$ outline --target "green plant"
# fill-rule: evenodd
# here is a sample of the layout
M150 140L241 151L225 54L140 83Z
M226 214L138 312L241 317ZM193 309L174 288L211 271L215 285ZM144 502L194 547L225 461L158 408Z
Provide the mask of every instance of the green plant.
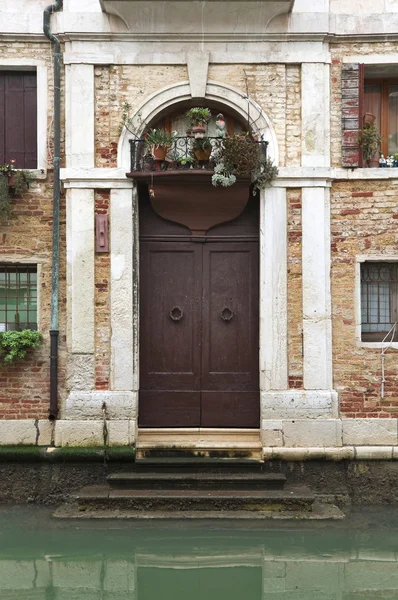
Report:
M24 358L29 350L37 348L42 344L43 339L41 333L37 331L28 330L14 331L0 332L0 360L7 364Z
M144 136L146 146L150 148L156 148L163 147L168 148L172 145L173 137L172 135L162 130L158 129L150 129Z
M14 166L14 161L10 161L8 164L0 165L0 221L9 220L11 217L11 201L12 191L14 195L20 195L27 190L32 179L31 175L28 171L16 169Z
M177 159L177 162L183 166L188 165L190 165L194 163L194 158L191 156L182 156Z
M211 112L208 108L202 107L194 107L187 111L186 115L190 121L191 126L200 125L205 125L209 123L211 119Z
M226 187L234 184L237 177L250 177L253 187L254 194L258 190L266 187L274 180L278 173L278 170L271 159L264 160L263 157L261 144L254 141L246 134L225 139L215 153L215 161L216 163L212 180L214 186L220 185Z
M205 151L211 149L212 147L211 143L209 139L205 137L206 138L203 138L195 139L193 145L193 150L203 150Z
M379 150L380 146L381 138L378 128L375 124L367 123L359 133L359 141L361 148L362 146L363 158L366 160L370 160L374 158Z

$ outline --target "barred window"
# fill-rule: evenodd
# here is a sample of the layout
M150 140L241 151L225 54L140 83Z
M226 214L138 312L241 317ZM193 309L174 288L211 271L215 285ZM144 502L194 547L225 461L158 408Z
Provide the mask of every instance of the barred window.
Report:
M0 264L0 331L31 329L36 331L37 327L37 267L29 265Z
M398 264L385 262L365 262L361 264L361 321L362 341L375 342L382 341L398 320ZM394 341L398 341L398 331L395 332ZM387 341L391 341L392 331L390 336L388 336Z

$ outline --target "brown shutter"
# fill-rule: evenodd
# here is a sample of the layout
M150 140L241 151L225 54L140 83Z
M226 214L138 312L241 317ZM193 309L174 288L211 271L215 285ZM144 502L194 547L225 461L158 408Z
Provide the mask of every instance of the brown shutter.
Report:
M25 168L37 168L37 80L36 73L24 73L24 109L25 131Z
M0 71L0 165L5 164L5 87L4 76Z
M8 162L14 159L16 168L37 168L37 105L36 74L23 72L5 72L5 161Z
M363 65L356 63L347 63L342 65L342 167L359 167L362 163L361 154L359 144L359 132L361 125L363 106Z

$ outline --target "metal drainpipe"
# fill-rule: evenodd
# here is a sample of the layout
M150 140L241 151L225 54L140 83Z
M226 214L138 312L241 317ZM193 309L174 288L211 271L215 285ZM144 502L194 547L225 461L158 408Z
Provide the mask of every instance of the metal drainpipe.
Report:
M51 308L50 349L50 403L49 420L56 420L58 411L58 344L59 330L58 313L59 291L59 264L60 212L60 129L61 125L60 118L60 86L62 57L59 39L50 32L50 22L51 14L63 9L63 0L55 0L54 4L45 8L43 15L43 31L47 38L53 43L54 51L54 137L53 144L54 148L53 167L53 225L52 248L52 275Z

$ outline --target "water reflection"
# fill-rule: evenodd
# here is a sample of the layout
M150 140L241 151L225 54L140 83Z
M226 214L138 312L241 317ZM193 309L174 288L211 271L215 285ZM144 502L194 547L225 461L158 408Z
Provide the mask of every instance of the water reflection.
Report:
M286 526L255 523L241 527L231 524L219 526L180 523L168 525L157 523L145 526L122 522L107 523L65 522L50 521L46 512L41 510L0 510L0 600L103 600L108 599L133 600L306 600L373 600L398 599L398 541L397 510L382 511L387 524L383 526L377 512L370 513L370 518L365 518L363 513L343 524Z

